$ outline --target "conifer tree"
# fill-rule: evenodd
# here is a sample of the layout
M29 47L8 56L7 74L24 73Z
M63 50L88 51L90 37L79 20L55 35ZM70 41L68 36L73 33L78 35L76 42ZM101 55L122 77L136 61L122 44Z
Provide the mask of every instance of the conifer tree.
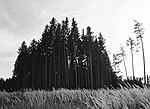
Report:
M105 70L103 69L105 68L104 65L105 67L104 60L104 53L105 47L104 43L105 45L105 40L100 32L98 39L99 48L100 54L99 52L99 57L100 67L99 65L100 73L100 79L101 87L104 87L104 74Z
M73 17L72 22L71 28L70 35L68 38L68 43L70 47L69 48L70 62L70 66L72 66L72 69L71 67L74 77L75 77L74 82L76 84L73 84L73 88L77 88L78 86L78 78L76 77L78 77L77 73L78 75L77 68L77 49L78 45L77 44L79 43L77 43L79 39L79 33L76 21L75 21Z
M88 61L88 53L87 55L88 48L87 43L88 45L88 39L84 32L84 29L83 29L81 38L82 40L82 45L83 51L82 52L82 56L83 60L82 58L83 68L83 70L84 74L83 72L84 76L84 84L85 82L84 86L85 88L89 88L89 74Z
M125 60L125 51L122 45L120 48L120 49L123 62L125 70L126 76L126 80L128 77L127 70Z
M68 51L69 53L68 48L70 46L67 46L68 44L67 40L69 36L70 31L69 26L69 22L67 16L66 18L63 22L62 20L62 28L61 33L62 31L61 36L61 47L62 45L61 50L62 48L61 52L60 56L61 54L61 59L62 61L61 62L63 66L62 68L62 72L61 77L63 78L61 82L63 87L69 87L69 77L70 73L69 75L68 64Z
M133 54L134 46L136 45L134 40L130 37L128 38L130 39L128 39L126 44L128 44L126 45L130 47L132 62L132 69L133 75L133 79L135 79L134 70L134 63Z
M38 43L34 38L31 42L31 43L28 49L29 49L29 52L31 56L30 60L31 58L31 64L32 62L31 67L31 72L30 70L31 74L31 85L32 83L31 87L34 88L35 88L36 81L37 69L37 47Z
M41 56L43 63L42 61L43 68L42 66L43 71L42 69L43 73L43 75L42 78L43 76L42 81L42 87L45 89L47 89L47 73L48 75L47 69L48 65L47 67L48 63L47 65L48 61L48 33L49 29L48 31L49 28L47 24L45 27L45 29L42 35L41 41L42 49L41 48L42 52Z
M23 88L27 87L26 86L25 82L26 84L26 79L28 74L27 73L28 58L28 49L25 41L23 41L20 48L18 50L18 56L14 66L15 66L14 70L13 71L13 76L17 77L18 79L17 78L18 82L17 81L18 84L17 85L18 89Z
M61 66L61 54L62 56L61 51L61 45L62 47L61 39L62 35L61 24L58 23L56 29L56 35L55 46L56 44L55 50L56 64L56 69L55 84L55 88L60 88L61 81L60 80Z
M138 36L136 37L138 42L137 41L137 46L139 43L139 39L142 47L143 59L144 76L144 84L146 84L146 76L145 63L145 56L144 47L143 40L144 28L140 27L142 26L142 23L138 22L139 21L134 20L135 22L135 26L134 24L135 28L134 26L134 33Z
M49 36L48 39L49 37L48 42L49 46L48 44L49 53L48 54L50 55L50 59L49 63L52 63L51 66L47 65L50 67L52 67L52 72L50 72L47 74L52 76L50 77L49 75L49 81L48 79L50 85L52 82L52 87L56 87L56 74L57 76L56 67L56 45L57 47L56 43L57 45L56 40L56 30L57 26L56 19L54 18L52 18L51 23L50 21L48 36Z
M100 54L98 42L97 37L93 43L93 45L92 49L93 47L92 52L92 58L93 56L92 60L93 64L92 63L93 67L93 87L94 89L99 88L100 88L100 72L99 65L100 67L99 58L99 52Z
M87 27L87 33L86 34L88 39L88 43L89 51L88 49L89 63L89 69L90 71L89 76L90 78L89 77L90 84L90 88L93 88L93 71L92 66L93 68L92 63L92 43L93 39L92 32L90 27Z

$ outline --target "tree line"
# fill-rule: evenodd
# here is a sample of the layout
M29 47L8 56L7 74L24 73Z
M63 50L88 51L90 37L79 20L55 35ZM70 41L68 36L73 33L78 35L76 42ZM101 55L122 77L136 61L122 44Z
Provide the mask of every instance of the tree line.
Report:
M56 19L52 18L48 25L46 25L44 30L40 39L38 40L33 39L28 47L24 40L18 50L18 56L15 62L13 73L13 77L9 81L15 85L13 89L22 89L26 88L41 89L63 88L74 89L80 88L95 89L105 87L112 87L110 86L117 87L118 78L115 71L112 68L110 60L105 45L105 40L101 33L97 36L92 32L91 27L88 26L85 31L83 28L81 35L79 32L79 29L77 23L73 17L70 28L69 25L69 21L67 17L62 23L58 23Z

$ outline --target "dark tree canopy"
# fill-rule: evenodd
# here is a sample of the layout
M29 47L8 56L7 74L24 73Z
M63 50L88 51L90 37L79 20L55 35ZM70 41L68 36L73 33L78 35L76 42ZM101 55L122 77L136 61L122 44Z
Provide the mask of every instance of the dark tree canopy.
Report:
M68 18L64 19L60 25L55 18L53 18L48 25L46 25L41 37L38 41L33 39L28 47L24 40L21 46L18 51L18 56L15 63L14 68L12 81L14 81L13 84L17 82L17 86L13 89L31 88L36 89L42 89L63 88L75 89L76 88L88 88L95 89L105 87L103 86L109 87L113 84L114 88L117 84L117 77L115 73L112 69L111 65L105 45L105 40L100 32L97 38L92 31L91 27L87 26L86 32L82 31L82 35L79 32L78 24L73 17L71 27L69 27L69 23ZM2 79L0 84L4 84Z

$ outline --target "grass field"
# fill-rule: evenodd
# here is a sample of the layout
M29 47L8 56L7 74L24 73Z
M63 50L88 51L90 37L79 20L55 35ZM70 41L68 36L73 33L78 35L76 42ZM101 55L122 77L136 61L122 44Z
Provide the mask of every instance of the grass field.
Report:
M84 90L86 89L80 90L71 90L63 89L50 91L38 90L27 90L23 92L16 92L10 93L3 91L5 92L0 92L0 109L150 109L150 89L145 87L146 88L128 88L130 89L124 88L111 90L107 89L91 90Z

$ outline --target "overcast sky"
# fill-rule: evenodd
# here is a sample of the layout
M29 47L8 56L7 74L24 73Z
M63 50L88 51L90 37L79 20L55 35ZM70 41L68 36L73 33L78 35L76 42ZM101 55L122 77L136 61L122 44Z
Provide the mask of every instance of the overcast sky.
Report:
M150 45L149 41L150 33L150 13L149 15L150 7L150 0L0 0L0 77L7 78L12 76L12 72L17 55L17 51L19 47L24 39L28 45L33 38L38 39L40 38L43 31L45 25L48 24L52 17L54 17L60 22L66 18L67 16L70 20L74 17L77 22L80 29L90 26L97 36L100 31L106 40L106 45L107 49L111 52L110 56L111 58L113 53L118 53L120 48L120 44L124 46L127 54L126 59L127 67L129 76L132 76L131 69L131 58L129 48L124 45L128 37L132 35L134 24L133 20L140 21L145 29L144 37L144 41L146 60L146 73L150 75L150 66L149 68L150 62ZM135 58L134 57L135 67L135 76L143 76L142 55L140 52L134 54ZM123 65L121 68L124 73Z

